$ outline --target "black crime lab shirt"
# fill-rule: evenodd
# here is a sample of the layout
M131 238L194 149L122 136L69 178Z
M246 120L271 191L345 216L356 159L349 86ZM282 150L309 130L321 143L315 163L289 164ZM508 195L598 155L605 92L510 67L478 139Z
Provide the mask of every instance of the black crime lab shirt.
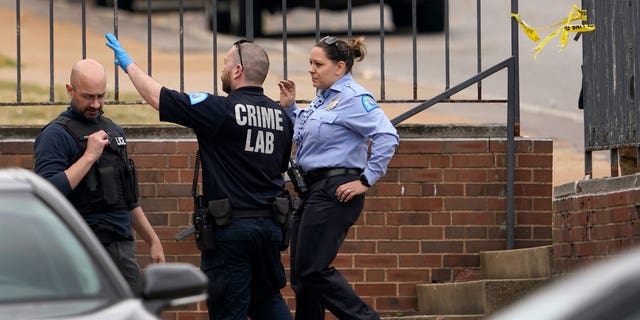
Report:
M229 198L233 209L257 209L270 208L274 198L284 192L284 181L282 173L287 170L291 149L293 127L281 106L266 96L261 87L242 87L232 92L226 97L200 92L188 94L162 87L160 98L160 120L174 123L192 128L196 135L201 155L203 192L207 200Z

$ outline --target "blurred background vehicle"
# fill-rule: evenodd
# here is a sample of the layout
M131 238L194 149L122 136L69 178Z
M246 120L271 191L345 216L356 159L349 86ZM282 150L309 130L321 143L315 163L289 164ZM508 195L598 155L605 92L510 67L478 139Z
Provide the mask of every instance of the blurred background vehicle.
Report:
M217 32L242 36L246 36L247 12L247 0L183 0L183 6L185 10L196 10L204 8L205 19L209 30L213 30L213 22L217 21ZM444 27L445 7L444 0L416 0L416 28L419 33L442 31ZM384 3L390 7L394 26L396 31L412 30L412 0L385 0ZM262 23L264 10L272 14L282 11L282 0L267 0L257 1L253 0L253 33L255 37L264 35ZM147 11L147 0L118 0L118 8L134 11ZM174 10L179 10L180 0L150 0L153 11ZM319 2L320 9L334 11L344 11L348 9L348 2L344 0L324 0ZM287 10L295 8L305 8L314 9L316 5L316 0L286 0ZM379 4L380 0L352 0L350 4L354 7ZM103 6L114 6L114 0L95 0L96 5Z
M43 318L70 319L156 319L165 307L205 300L204 290L208 281L205 275L193 265L173 263L148 265L143 271L143 293L136 297L102 246L76 210L61 193L47 181L29 170L17 168L0 168L0 253L0 319L39 319Z
M640 247L636 247L629 249L600 261L596 262L562 278L556 280L526 296L512 305L491 315L488 319L493 320L588 320L625 320L640 319L640 305L638 301L640 297Z
M118 0L118 8L133 11L147 11L147 0ZM161 11L168 10L175 10L179 9L180 0L151 0L152 9ZM188 10L203 9L203 2L208 0L183 0L184 10ZM107 6L114 7L114 0L95 0L95 4L101 6Z
M240 36L246 35L246 23L247 19L246 8L247 0L219 0L217 4L217 32L228 33ZM444 27L444 17L445 13L444 0L416 0L417 32L433 32L442 31ZM412 24L411 14L412 10L412 0L384 0L385 4L391 7L393 24L397 30L411 30ZM253 16L254 36L263 36L262 21L262 13L265 9L271 14L282 11L282 1L278 0L253 1ZM348 2L344 0L319 0L320 9L335 11L343 11L348 9ZM287 10L294 8L315 8L316 0L287 0ZM204 0L205 14L209 29L213 31L214 12L212 5L212 1ZM352 0L351 4L353 8L366 5L379 4L379 0Z

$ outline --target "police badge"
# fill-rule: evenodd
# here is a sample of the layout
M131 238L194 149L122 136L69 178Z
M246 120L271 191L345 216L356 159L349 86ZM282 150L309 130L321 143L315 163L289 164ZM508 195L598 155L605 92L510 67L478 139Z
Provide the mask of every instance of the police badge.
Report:
M331 110L338 104L339 100L336 98L332 100L325 109L327 110Z

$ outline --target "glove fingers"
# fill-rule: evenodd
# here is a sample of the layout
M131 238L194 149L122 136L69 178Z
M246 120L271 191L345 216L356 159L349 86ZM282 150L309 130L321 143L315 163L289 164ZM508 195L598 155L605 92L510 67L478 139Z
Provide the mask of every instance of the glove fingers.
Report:
M112 34L108 33L109 34L106 34L107 41L106 45L110 47L110 48L114 50L121 49L121 46L118 40Z
M117 43L118 41L116 37L112 34L107 32L106 37L108 41L113 43L113 42Z
M107 40L106 45L114 51L116 57L114 63L122 68L126 73L126 67L133 62L126 52L121 46L119 42L115 36L108 32L105 36Z

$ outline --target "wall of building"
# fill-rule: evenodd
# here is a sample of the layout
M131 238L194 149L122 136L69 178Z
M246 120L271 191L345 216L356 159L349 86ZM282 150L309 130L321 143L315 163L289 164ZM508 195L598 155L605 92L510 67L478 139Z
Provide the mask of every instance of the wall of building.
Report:
M577 181L556 187L554 193L553 238L554 274L560 275L568 273L583 265L602 259L611 254L615 254L620 250L640 243L640 175L636 174L619 177Z
M410 311L417 309L415 284L425 282L444 282L477 278L480 265L478 251L506 249L505 213L506 209L506 154L507 146L504 127L463 126L400 126L399 130L402 139L386 175L368 193L364 212L351 230L334 264L349 280L360 295L379 312ZM149 219L162 239L167 260L171 262L187 262L199 266L199 253L191 237L177 243L174 234L190 226L193 203L190 195L193 176L194 153L198 145L190 132L172 127L160 128L126 128L130 153L136 164L139 174L141 203ZM515 173L515 247L520 248L551 244L552 202L552 158L553 144L550 139L516 138ZM37 133L36 129L13 128L11 132L0 128L0 165L33 168L33 138ZM166 319L197 318L206 310L205 303L165 311ZM296 303L291 289L288 285L283 291L292 310ZM139 241L140 264L147 265L145 243ZM288 252L283 252L283 262L288 269Z

